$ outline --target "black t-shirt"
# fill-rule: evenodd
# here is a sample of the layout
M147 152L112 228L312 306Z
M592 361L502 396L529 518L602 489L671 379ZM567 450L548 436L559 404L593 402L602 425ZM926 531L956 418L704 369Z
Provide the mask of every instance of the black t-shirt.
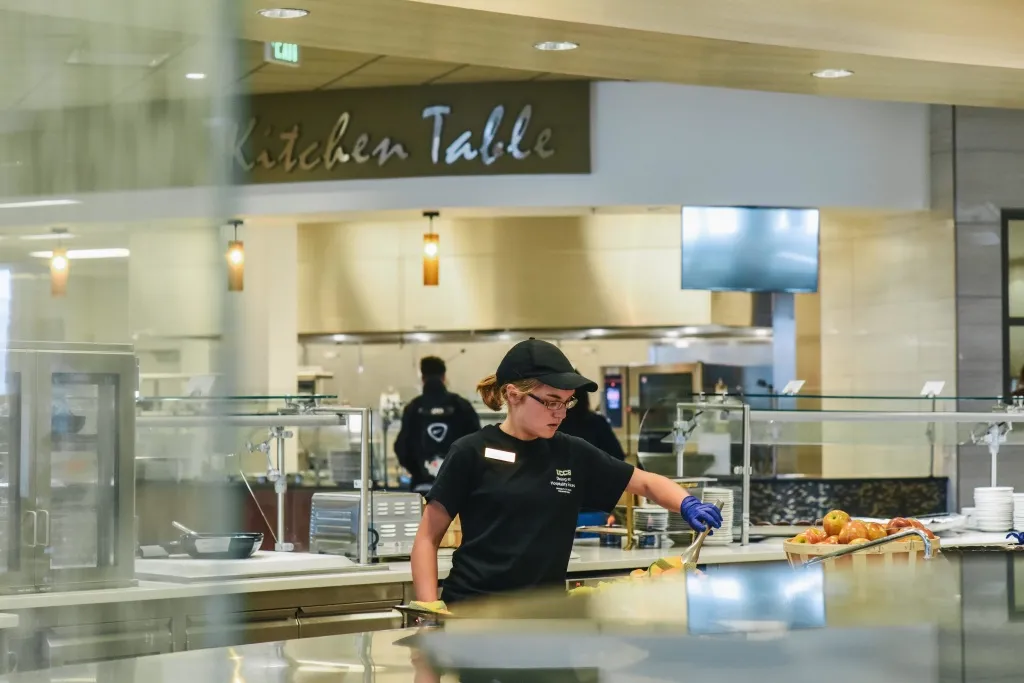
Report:
M424 386L423 394L413 399L405 408L402 415L401 427L395 441L394 448L398 461L411 474L411 484L414 489L419 485L433 483L436 462L441 462L456 440L480 429L480 422L476 411L466 399L446 389L440 381L428 381Z
M580 508L611 509L624 491L634 471L633 466L615 459L579 438L556 432L553 438L522 441L504 433L496 425L491 425L456 442L446 457L427 499L442 504L452 517L460 515L463 538L461 547L454 552L452 572L444 582L443 599L450 604L472 597L532 587L556 585L565 579Z

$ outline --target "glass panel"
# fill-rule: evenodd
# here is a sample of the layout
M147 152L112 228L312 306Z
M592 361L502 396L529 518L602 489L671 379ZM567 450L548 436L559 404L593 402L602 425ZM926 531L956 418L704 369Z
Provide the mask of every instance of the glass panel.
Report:
M1009 331L1009 369L1010 379L1009 386L1011 391L1016 391L1019 389L1024 389L1020 384L1021 375L1024 375L1024 327L1020 326L1010 326Z
M18 373L6 373L4 385L0 390L0 574L19 570L20 560L20 499L18 495L21 434L21 379Z
M118 380L115 375L55 373L53 377L51 435L50 566L55 569L110 567L115 562L114 543L117 536L117 524L131 520L119 520L116 487L118 455L117 432L117 394Z
M1010 317L1024 317L1024 221L1009 221L1007 236L1008 257L1007 270L1007 293ZM1021 367L1019 363L1013 367L1017 370Z
M1024 421L1014 421L1022 415L1015 411L977 409L975 413L955 413L952 402L948 402L946 410L935 408L935 421L930 421L930 412L905 410L883 411L751 411L751 460L755 476L775 472L782 474L804 474L791 463L797 463L800 449L816 446L832 465L830 477L849 470L849 475L870 470L872 477L893 476L941 476L947 473L959 445L987 446L993 425L998 428L1000 445L1024 445ZM742 463L742 405L677 406L678 419L673 452L682 460L684 475L695 475L693 467L705 468L701 473L713 476L726 475ZM858 463L858 467L845 467L845 462Z

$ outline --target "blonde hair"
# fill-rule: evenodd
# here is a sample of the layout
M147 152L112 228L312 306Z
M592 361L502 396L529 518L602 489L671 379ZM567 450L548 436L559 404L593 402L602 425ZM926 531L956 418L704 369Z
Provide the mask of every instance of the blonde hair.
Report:
M477 385L476 389L486 406L493 410L499 410L503 405L508 403L507 388L511 386L524 393L531 391L542 385L537 379L528 379L499 385L496 376L492 374L482 379Z

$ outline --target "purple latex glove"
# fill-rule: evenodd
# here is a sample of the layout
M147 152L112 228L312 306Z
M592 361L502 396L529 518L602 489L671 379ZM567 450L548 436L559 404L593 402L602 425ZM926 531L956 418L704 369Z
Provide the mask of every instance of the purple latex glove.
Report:
M680 514L695 532L701 532L707 527L720 528L722 523L721 511L714 504L706 503L691 495L684 499L680 507Z

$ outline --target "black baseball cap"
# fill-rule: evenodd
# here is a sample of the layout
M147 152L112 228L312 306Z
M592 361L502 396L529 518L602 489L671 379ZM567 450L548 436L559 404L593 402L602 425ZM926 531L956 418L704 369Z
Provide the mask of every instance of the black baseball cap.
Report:
M597 384L576 372L573 366L558 347L546 341L530 338L515 345L508 351L500 363L496 372L497 384L502 385L522 380L535 379L556 389L567 390L583 389L589 392L597 391Z

